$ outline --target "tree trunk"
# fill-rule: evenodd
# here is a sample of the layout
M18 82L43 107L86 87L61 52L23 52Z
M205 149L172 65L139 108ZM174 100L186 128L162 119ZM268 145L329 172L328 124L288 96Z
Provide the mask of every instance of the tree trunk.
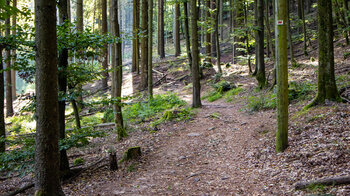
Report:
M5 122L4 113L4 84L3 59L2 52L3 54L3 47L4 46L0 45L0 137L6 138ZM5 152L6 147L5 142L0 142L0 153Z
M219 32L219 13L221 12L220 9L220 4L221 4L220 0L216 0L216 4L217 8L215 15L215 30L216 44L217 59L216 64L218 68L218 72L221 74L222 74L221 61L220 45Z
M192 72L193 92L193 98L192 107L197 108L197 107L201 107L200 90L201 87L200 84L199 64L200 60L199 54L198 39L198 27L197 25L198 15L196 3L196 0L190 0L191 14L191 41L193 58L192 67Z
M210 27L208 26L206 30L207 31L206 34L206 39L205 43L206 41L205 47L206 45L206 53L207 59L206 57L206 62L211 62L211 33L209 31ZM207 10L206 15L206 21L210 21L211 19L210 9L211 7L211 0L206 0L206 6Z
M259 88L262 89L265 87L266 81L265 71L264 54L264 8L263 1L265 0L257 0L256 9L256 25L258 29L257 28L256 35L256 71L256 80L257 78Z
M102 66L103 71L102 76L102 87L103 89L107 89L108 87L108 76L109 78L108 69L108 45L106 44L103 48L102 55L103 59ZM101 0L102 6L102 34L105 35L107 34L107 0Z
M288 32L289 48L289 52L292 66L293 65L295 65L297 63L294 57L293 41L292 36L291 24L290 15L291 14L290 11L290 3L288 3L287 6L287 11L288 13L287 18L288 16L287 20Z
M215 32L212 32L211 35L211 57L216 57L217 54L215 53L217 53L216 48L216 37ZM214 10L216 9L216 5L215 0L211 0L211 9ZM216 12L212 14L211 17L215 19L215 14ZM216 21L213 22L216 23Z
M158 0L158 53L160 57L161 58L165 58L165 48L164 31L164 0Z
M57 53L59 53L58 62L59 73L58 74L58 84L59 94L66 95L67 91L67 78L68 56L68 50L67 48L63 48ZM58 102L58 121L59 135L60 135L59 139L61 140L65 139L65 109L66 103L64 98L59 97ZM60 25L64 25L67 20L69 20L68 16L68 0L59 0L58 4L59 14L59 23ZM67 176L70 172L69 163L67 154L66 150L61 150L60 153L60 168L61 176Z
M250 50L249 41L249 35L248 28L245 32L245 36L246 48L248 63L249 73L252 73L251 62ZM248 23L247 8L248 10L247 6L248 6L246 2L244 5L244 24L247 29L248 27Z
M301 10L301 15L302 25L303 23L302 27L304 38L303 42L304 44L304 55L307 56L308 56L307 47L307 41L308 37L307 39L306 24L304 10L304 0L298 0L300 1L299 5L301 6L300 12Z
M185 1L183 2L184 10L184 20L185 26L184 24L185 33L186 47L188 59L190 68L192 69L192 58L190 44L189 26L189 19L188 6L187 1Z
M139 73L139 35L138 36L139 30L139 14L140 4L140 0L134 0L133 3L133 41L132 39L133 45L132 64L132 72L135 72Z
M77 0L76 3L76 27L78 32L83 32L84 28L83 13L83 0ZM79 105L81 109L82 107L83 109L83 104L79 104L83 102L83 100L82 95L79 95L77 99ZM78 87L79 94L83 93L82 92L82 88L83 87L79 86Z
M124 128L123 122L121 100L122 94L121 96L122 86L122 44L120 41L115 44L115 47L116 57L113 64L113 69L114 79L113 83L114 93L112 97L118 100L114 105L115 120L117 133L117 139L120 140L125 137L127 136L127 135ZM113 11L112 15L113 31L115 37L120 37L120 29L118 19L118 0L113 0L112 2Z
M220 38L222 42L224 39L224 29L223 14L223 0L220 0L219 5L218 3L219 9L219 21L221 22L219 22L221 26L220 27Z
M36 138L35 161L35 195L50 195L54 196L59 195L64 195L60 187L59 172L59 150L58 141L59 137L58 120L58 85L57 62L57 46L56 23L56 0L35 0L35 7L36 23L35 21L36 33L35 39L36 45L36 99L37 103L36 118Z
M276 27L276 54L277 92L277 122L276 145L276 151L281 152L285 150L288 146L288 93L288 63L287 40L287 25L283 22L282 26L275 23ZM276 14L275 16L277 21L287 21L287 6L288 0L276 0L275 3Z
M12 87L11 82L12 82L11 75L11 51L10 49L6 49L6 68L7 70L5 71L6 81L6 116L8 117L13 116L14 113L13 108L12 91ZM11 26L10 21L10 17L8 17L5 21L5 36L8 37L10 36L10 30ZM10 5L9 0L7 0L5 4Z
M149 0L148 5L149 3L148 14L148 21L149 19L148 26L148 93L149 99L152 99L153 97L153 81L152 62L153 56L152 58L153 52L152 54L153 44L153 0ZM178 18L177 21L179 21ZM179 33L178 31L177 33Z
M12 99L15 100L17 95L16 94L16 70L11 70L11 74L12 94ZM12 24L13 28L12 33L14 35L16 35L16 29L17 19L17 15L15 14L13 15ZM16 49L12 50L12 62L15 63L16 61ZM17 0L13 0L13 7L16 8L17 8Z
M332 12L328 12L332 9L332 3L327 0L318 0L318 28L319 50L319 57L318 76L317 93L316 97L306 108L311 107L315 105L324 103L325 99L336 101L341 101L341 99L336 85L334 69L334 50L333 39L334 35L333 30L333 25Z
M180 3L176 3L175 6L175 55L176 57L181 55L181 51L180 38Z
M142 0L142 7L141 16L142 20L141 27L142 34L141 43L141 84L141 89L146 89L148 85L147 73L148 71L148 1L146 0Z

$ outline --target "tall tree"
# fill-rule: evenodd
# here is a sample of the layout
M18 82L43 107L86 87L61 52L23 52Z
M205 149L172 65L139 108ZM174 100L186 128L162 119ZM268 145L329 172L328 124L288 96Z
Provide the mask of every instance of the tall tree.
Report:
M281 152L285 150L288 146L288 92L288 62L287 39L287 26L285 22L287 21L287 6L288 0L275 0L276 11L277 11L275 15L277 23L275 23L276 27L275 26L276 31L275 35L276 43L276 51L277 85L277 122L276 145L276 151Z
M59 162L59 152L58 141L59 137L58 122L58 85L57 62L57 46L56 23L56 0L35 0L35 24L36 34L35 38L36 46L36 80L35 78L37 108L36 111L36 138L35 161L35 195L50 195L55 196L60 195L64 195L60 187Z
M291 24L290 15L291 15L290 8L290 3L288 3L287 8L288 15L286 16L288 16L287 21L288 34L289 48L289 52L290 56L291 64L294 65L297 63L294 57L293 41L292 36Z
M133 38L132 42L133 46L132 61L132 72L136 72L139 73L139 26L140 20L139 16L140 4L140 0L134 0L133 3Z
M183 2L184 10L184 30L186 46L187 54L190 68L192 69L192 57L190 45L190 41L189 24L189 20L188 5L187 1L185 1Z
M13 108L12 86L11 81L12 83L11 74L11 51L10 49L6 49L6 70L5 74L6 78L6 116L8 117L13 116L14 113ZM5 36L8 37L10 36L10 27L11 29L10 17L8 17L5 21ZM10 1L8 0L6 0L6 3L9 7L10 5Z
M193 84L192 107L196 108L201 106L200 90L201 88L200 84L199 63L200 62L198 41L198 27L197 23L198 19L198 15L196 3L196 0L190 0L191 14L191 35L192 55L193 55L192 60L192 82Z
M220 0L216 0L216 2L215 3L217 8L215 12L215 32L214 32L216 40L216 45L217 59L216 64L218 68L218 72L221 74L222 74L221 61L220 43L219 34L219 21L220 23L219 15L221 11L220 10Z
M211 34L209 30L210 28L208 24L207 26L205 39L206 45L205 43L206 53L207 58L206 60L207 62L211 62ZM211 0L205 0L206 2L206 20L207 22L211 20L211 16L210 12L211 6Z
M153 14L153 0L149 0L148 5L148 21L149 19L148 26L148 93L149 99L152 99L153 97L153 79L152 62L153 58L152 55L153 55L152 51L153 47Z
M181 52L180 37L180 3L175 3L175 57L180 56Z
M214 30L211 34L211 55L212 57L216 57L217 53L216 48L216 35ZM217 6L216 5L216 0L211 0L211 9L214 10L215 10ZM214 24L213 24L214 26L217 21L215 20L216 16L215 17L216 13L217 12L212 12L211 16L214 20Z
M265 71L264 52L264 10L263 1L265 0L256 0L255 9L257 10L255 11L256 17L255 17L257 29L255 33L256 39L256 71L255 69L256 74L256 78L258 82L258 85L260 89L264 88L264 87L266 83Z
M59 94L65 95L67 92L67 78L68 56L68 49L66 48L61 48L58 52L59 57L58 58L58 66L59 70L58 77L58 88L60 93ZM59 133L60 139L65 139L65 109L66 103L65 99L61 97L61 99L59 96L58 107L58 123ZM65 25L65 23L69 21L68 6L68 0L59 0L58 4L59 12L59 24L61 25ZM65 149L60 150L60 171L62 176L67 176L70 172L69 163L67 153ZM69 31L68 27L65 31Z
M148 68L148 1L146 0L142 0L141 15L142 20L141 23L142 38L141 39L141 85L141 89L146 89L148 85L148 80L147 76Z
M107 89L108 87L108 75L109 77L108 70L108 45L106 44L103 48L103 53L102 55L103 59L102 66L103 70L102 87L103 89ZM102 34L107 34L107 0L101 0L102 12Z
M318 80L317 89L317 93L316 97L306 108L311 107L315 105L324 103L325 99L336 101L341 101L341 98L337 89L335 78L334 67L334 50L333 39L334 35L333 30L333 21L332 12L328 11L332 9L332 5L331 1L325 0L318 0L318 25L319 53Z
M4 113L4 83L3 58L3 52L4 46L0 44L0 137L6 138L5 122ZM0 142L0 153L5 152L6 146L5 147L5 142Z
M12 69L11 71L11 75L12 99L15 100L17 95L16 94L16 70ZM17 16L15 13L12 18L12 34L14 35L16 34ZM12 50L12 62L15 63L16 61L16 49ZM13 7L16 8L17 8L17 0L13 0Z
M161 58L165 58L165 48L164 31L164 0L158 0L158 53L160 57Z
M121 90L122 92L122 43L123 42L119 41L114 45L116 54L114 60L112 59L113 72L114 76L113 86L114 90L113 98L117 99L118 100L114 105L115 120L118 140L120 140L125 137L127 136L124 127L122 115L121 96L122 98ZM112 0L112 4L113 10L112 14L113 32L115 37L120 38L120 28L118 20L118 0Z
M82 32L84 29L84 17L83 19L84 13L83 4L83 0L77 0L76 3L76 27L78 32ZM76 118L77 126L78 127L80 127L79 113L77 104L75 98L74 100L73 98L72 103L74 110L75 116L79 118ZM80 104L83 102L83 98L82 95L78 95L77 99L79 107L82 108L83 108L83 104ZM78 86L80 94L82 93L82 87L80 86Z
M224 38L224 21L223 19L224 17L223 10L224 12L223 7L224 9L223 1L225 0L220 0L219 3L219 16L220 32L220 38L222 42Z

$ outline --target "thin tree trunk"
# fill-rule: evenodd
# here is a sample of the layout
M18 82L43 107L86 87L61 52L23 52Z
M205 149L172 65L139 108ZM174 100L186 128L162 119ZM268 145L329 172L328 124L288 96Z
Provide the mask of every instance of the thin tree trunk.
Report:
M216 45L217 59L216 64L218 68L218 72L221 74L222 74L221 61L220 45L219 32L219 22L220 4L221 4L220 0L216 0L216 4L217 8L215 15L215 31L216 41Z
M108 69L108 46L107 44L102 48L103 52L102 56L103 58L102 67L103 71L102 86L103 89L107 89L108 87L108 76L109 78ZM107 0L101 0L102 6L102 34L105 35L107 34Z
M292 36L291 24L289 23L291 23L290 16L291 12L290 14L290 3L288 3L287 6L287 13L288 11L287 20L288 32L289 48L289 52L292 66L293 65L295 65L297 63L294 57L293 43Z
M153 84L152 59L153 59L152 55L153 55L152 51L153 47L153 0L149 0L148 5L149 3L148 14L148 21L149 19L148 26L148 93L149 99L152 99L153 97ZM177 33L179 33L178 31ZM179 37L178 38L179 40Z
M196 3L196 0L190 0L191 14L191 41L193 58L192 67L192 72L193 92L193 98L192 107L197 108L197 107L201 107L200 90L201 87L200 84L199 64L200 60L199 54L198 37L198 27L197 25L198 15Z
M249 34L247 29L245 32L245 37L246 47L247 55L248 63L249 73L252 73L251 62L250 50L249 41ZM247 19L247 3L244 3L244 23L246 28L248 28Z
M12 99L15 100L17 96L16 93L16 70L11 70L11 74L12 94ZM14 35L16 35L17 16L16 14L13 15L12 24L13 28L12 33ZM16 61L16 49L12 50L12 62L15 63ZM16 8L17 8L17 0L13 0L13 7Z
M190 68L192 69L192 58L190 44L189 26L189 19L188 6L187 1L185 1L183 2L184 10L184 20L185 26L184 24L185 34L186 47L188 59Z
M257 0L256 10L256 24L258 28L256 32L256 67L257 71L256 72L256 76L258 83L259 88L261 89L265 87L266 83L265 69L264 54L264 8L263 1L265 0Z
M223 0L220 0L220 2L218 6L219 6L219 16L220 26L221 24L220 29L220 38L222 42L224 39L224 29L223 14Z
M135 72L139 73L139 34L138 36L139 30L139 14L140 0L134 0L133 3L133 41L132 39L133 45L132 68L132 72Z
M277 81L277 122L276 145L276 151L281 152L285 150L288 146L288 93L288 62L287 39L287 26L285 23L282 25L276 25L276 47ZM276 21L280 20L287 21L287 16L288 14L287 9L287 5L288 1L284 0L276 0L275 5L276 16Z
M206 61L206 62L210 62L211 64L211 33L209 31L210 27L207 27L206 32L207 30L206 35L206 58L207 56ZM210 1L212 0L206 0L206 6L207 10L206 15L206 21L210 21L211 17L210 10L211 6L211 2Z
M165 48L164 31L164 0L158 0L158 53L160 57L161 58L165 58Z
M176 57L181 55L181 51L180 38L180 3L176 3L175 6L175 55Z
M13 109L12 90L12 86L11 81L12 83L11 74L11 51L10 49L6 49L6 68L7 70L5 71L6 81L6 116L8 117L13 116L14 112ZM10 36L10 28L11 24L10 21L10 17L8 17L5 21L5 36L8 37ZM9 0L6 1L7 5L10 5Z
M113 69L114 79L113 83L114 93L112 97L118 100L114 105L115 120L117 133L117 139L120 140L125 137L127 136L126 132L124 128L122 113L122 108L121 104L122 104L121 100L122 94L121 95L122 87L122 43L118 41L115 45L116 57L115 61L113 65ZM113 29L114 27L113 32L115 37L120 37L120 29L118 19L118 0L113 0L113 12L112 17Z
M56 0L35 0L35 7L36 23L35 21L36 33L35 39L36 45L36 99L37 103L36 116L36 138L35 161L35 196L48 195L64 195L60 186L59 173L59 150L58 141L59 137L58 120L58 85L57 62L57 47L56 24Z
M83 13L83 0L77 0L76 3L76 27L78 32L83 32L84 28ZM78 104L80 108L83 108L83 103L82 105L83 99L82 95L79 95L77 98ZM79 85L78 88L79 94L83 93L82 92L82 86ZM83 60L81 59L80 59L81 61Z
M6 138L5 122L4 113L4 84L3 59L3 47L0 43L0 137ZM6 147L5 142L0 142L0 153L5 152Z
M216 48L216 37L215 32L212 32L211 35L211 57L216 57L217 53ZM214 10L216 9L216 5L215 0L211 0L211 9ZM213 13L211 17L215 19L215 13ZM216 22L214 20L214 26Z
M73 106L73 111L75 118L76 127L79 129L81 129L81 124L80 120L79 109L75 99L73 99L72 101L71 99L72 108Z
M142 34L141 43L141 84L141 89L146 89L148 85L147 73L148 71L148 1L146 0L142 0L142 7L141 16L142 20L141 27Z
M58 74L58 84L59 94L66 95L67 91L67 73L66 73L68 65L68 50L67 48L63 48L57 53L59 53L58 62L59 73ZM60 135L59 139L61 140L65 139L65 109L66 103L65 99L59 97L58 102L58 126ZM58 4L59 12L59 23L60 25L64 25L67 20L69 20L68 16L68 0L59 0ZM70 172L69 163L67 153L65 149L64 149L60 151L60 168L61 176L63 177L67 176Z
M307 41L308 37L307 39L306 24L304 10L303 4L304 6L304 0L298 0L300 1L301 9L302 22L303 24L302 26L304 38L303 44L304 42L304 55L307 56L308 56L307 47Z

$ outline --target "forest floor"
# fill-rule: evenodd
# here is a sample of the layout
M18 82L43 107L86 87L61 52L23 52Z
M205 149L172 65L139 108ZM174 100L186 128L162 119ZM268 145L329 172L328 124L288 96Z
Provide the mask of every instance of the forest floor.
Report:
M311 187L301 192L294 189L295 182L338 176L350 175L350 104L329 102L306 111L302 110L305 105L313 99L314 91L308 99L290 102L290 111L289 148L284 152L276 155L274 143L276 118L275 109L265 109L258 111L247 110L248 97L266 95L270 90L257 91L255 78L250 76L246 65L233 65L225 69L224 78L243 88L243 92L234 97L232 102L228 102L223 98L213 102L203 101L203 107L194 110L195 115L189 120L166 122L158 126L156 131L145 131L144 127L136 126L125 140L117 142L114 136L93 139L87 147L70 150L69 158L83 157L88 165L108 156L106 149L116 149L119 160L129 147L140 146L142 150L142 156L139 160L121 163L119 171L109 171L107 159L85 171L75 178L63 183L63 189L66 195L302 195L326 193L333 195L350 195L350 186ZM155 93L175 92L190 104L191 98L190 77L181 77L190 72L174 59L170 57L167 62L154 68L161 72L167 74L166 79L155 89ZM317 50L313 50L308 57L298 56L299 67L290 68L290 80L301 82L306 80L316 84ZM350 48L336 47L336 74L342 78L337 82L350 83L350 61L343 58L343 53ZM128 95L135 91L139 78L129 73L124 80L124 95ZM30 181L31 176L22 178L18 177L2 182L7 183L7 192ZM202 82L202 91L204 95L212 89L207 81L212 80L215 72L211 70L205 73L205 78ZM231 58L228 51L223 57L223 61L229 62ZM343 95L349 99L349 89L345 88ZM273 66L271 62L266 65L270 73ZM90 88L97 90L100 84L96 84ZM34 190L29 190L22 195L32 194ZM155 82L163 76L157 74ZM175 68L171 71L173 64L180 66ZM309 57L315 57L315 62Z

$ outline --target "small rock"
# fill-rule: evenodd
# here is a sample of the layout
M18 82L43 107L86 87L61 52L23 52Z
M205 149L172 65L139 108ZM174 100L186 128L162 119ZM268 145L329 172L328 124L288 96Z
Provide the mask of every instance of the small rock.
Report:
M192 137L196 137L202 135L199 133L190 133L188 134L187 135L187 136Z
M181 156L177 159L181 160L186 159L186 156Z
M189 178L199 175L196 173L190 173Z
M229 177L222 177L221 180L225 180L229 179Z
M244 122L240 124L242 125L240 126L246 125L248 123Z
M215 129L215 127L212 127L207 130L210 131L211 131Z
M194 182L199 182L200 180L200 178L194 178Z

